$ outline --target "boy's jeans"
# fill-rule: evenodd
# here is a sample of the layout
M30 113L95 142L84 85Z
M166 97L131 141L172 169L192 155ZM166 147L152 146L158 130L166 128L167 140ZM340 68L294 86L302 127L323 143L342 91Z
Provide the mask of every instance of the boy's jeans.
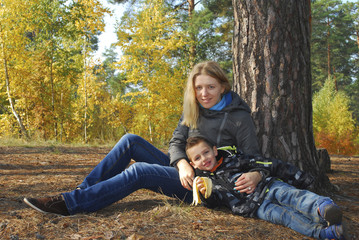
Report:
M272 185L271 185L264 201L257 211L257 216L261 219L269 221L276 224L281 224L307 236L318 238L320 231L326 224L324 220L319 215L317 211L319 205L328 198L316 194L306 190L301 190L281 181L274 181Z
M173 167L169 166L169 157L142 138L136 135L126 133L108 154L92 171L79 186L80 190L75 190L71 192L63 193L64 198L70 214L82 212L93 212L105 207L127 196L137 190L143 188L162 193L171 197L176 197L188 203L192 202L192 192L185 189L181 184L177 170ZM127 167L132 158L135 162L128 169Z

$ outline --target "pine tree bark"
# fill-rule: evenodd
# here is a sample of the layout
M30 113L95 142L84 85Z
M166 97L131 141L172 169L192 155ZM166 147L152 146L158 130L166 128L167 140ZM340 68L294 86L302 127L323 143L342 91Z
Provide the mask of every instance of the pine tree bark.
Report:
M330 187L329 181L324 172L318 165L318 156L314 141L312 126L312 101L310 57L310 1L282 0L267 0L263 1L243 0L233 0L234 14L235 21L233 43L233 65L234 79L233 88L251 107L253 119L257 129L257 134L263 156L278 158L292 163L318 177L317 187Z

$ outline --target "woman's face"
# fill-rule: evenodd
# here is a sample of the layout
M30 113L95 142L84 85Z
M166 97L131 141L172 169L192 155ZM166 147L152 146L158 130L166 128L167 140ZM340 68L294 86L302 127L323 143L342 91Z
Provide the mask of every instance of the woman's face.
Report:
M218 103L221 99L221 94L224 92L225 88L220 84L218 80L210 76L201 74L203 75L198 75L195 80L194 84L196 96L197 101L205 108L208 109L212 107Z

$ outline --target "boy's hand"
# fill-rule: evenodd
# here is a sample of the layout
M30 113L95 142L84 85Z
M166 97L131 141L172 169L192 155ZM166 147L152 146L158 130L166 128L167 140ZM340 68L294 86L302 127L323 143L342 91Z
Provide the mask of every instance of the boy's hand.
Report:
M204 182L202 178L196 178L194 184L196 184L198 189L201 193L204 197L205 196L206 190L206 188Z
M209 198L212 192L212 182L210 178L206 177L197 177L194 179L193 192L193 200L192 205L196 205L195 206L201 203L201 199L199 195L199 192L202 192L201 193L206 199Z

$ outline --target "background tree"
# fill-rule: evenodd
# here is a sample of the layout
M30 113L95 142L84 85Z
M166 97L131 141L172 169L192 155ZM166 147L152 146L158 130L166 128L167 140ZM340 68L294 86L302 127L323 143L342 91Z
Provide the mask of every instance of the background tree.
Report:
M340 92L340 94L336 93L337 99L342 100L335 105L344 104L342 95L348 95L350 100L348 103L350 114L353 114L355 120L358 122L359 117L358 88L358 59L357 30L358 3L348 2L343 3L335 0L327 1L317 0L319 1L312 1L312 20L311 60L313 81L313 92L328 92L327 87L324 83L329 77L333 82L335 91ZM318 146L325 146L329 152L354 153L349 149L353 147L353 143L357 137L356 131L347 131L345 136L334 132L322 127L321 131L317 130L313 132ZM313 112L313 117L317 120L317 124L324 121L328 123L332 120L326 118L320 120L318 115L322 112L318 110ZM328 101L325 109L340 112L342 110L336 110L330 99L325 97ZM317 101L322 100L325 98L317 98ZM344 114L341 116L345 119L347 116ZM349 125L336 128L345 128ZM339 136L343 138L339 141ZM327 108L331 105L331 109Z
M232 65L232 48L233 26L234 17L233 13L233 9L231 1L223 0L201 0L202 8L199 8L196 12L194 20L195 20L194 28L196 35L197 50L196 53L196 63L207 60L212 60L218 62L221 66L229 75L230 81L233 78L232 73L233 66Z
M12 59L7 59L10 64L8 69L10 78L12 97L16 102L18 114L26 120L25 125L32 136L38 135L43 139L51 139L57 137L58 126L60 126L60 133L69 131L64 131L65 126L73 130L76 123L72 122L77 112L84 108L77 105L76 100L79 95L77 82L83 70L82 38L84 30L91 33L89 44L91 51L95 50L93 43L94 36L99 32L104 25L101 19L105 10L101 8L98 1L61 1L33 0L27 1L25 5L17 2L6 4L2 2L2 13L12 13L6 17L8 33L4 36L10 36L8 32L13 35L12 40L7 42L6 49L12 51ZM81 26L81 21L86 22L90 28L86 29ZM86 7L79 11L81 3ZM4 109L4 117L9 113ZM3 84L0 90L4 90ZM12 119L7 117L3 119ZM5 20L0 22L5 23Z
M29 9L33 14L31 18L31 32L27 34L31 40L27 47L27 51L32 52L34 58L27 61L31 62L34 70L40 74L32 80L31 85L39 91L31 97L39 104L34 109L34 117L38 119L36 126L31 126L42 133L42 137L46 139L54 137L56 139L58 136L58 129L59 111L61 111L58 107L60 96L58 95L60 86L64 80L62 73L68 74L71 70L66 63L68 55L65 48L67 41L76 41L70 37L75 35L70 27L69 29L70 20L67 16L69 9L65 2L67 1L60 1L40 0Z
M118 56L113 45L110 48L105 51L103 55L105 58L103 62L99 65L94 68L97 69L101 69L101 70L97 72L97 77L101 79L102 79L102 81L106 82L106 87L108 92L111 94L112 98L114 98L118 95L122 96L123 95L125 94L126 89L131 88L123 82L126 80L126 76L123 74L119 73L116 69L116 65L115 63L119 61Z
M181 30L185 32L190 40L186 46L180 50L179 54L184 55L190 55L190 65L207 60L217 61L229 74L230 79L232 79L232 51L231 46L233 31L233 10L231 1L223 0L199 0L195 1L181 0L167 0L163 3L169 6L169 11L177 12L177 15ZM134 11L140 1L138 0L116 0L113 2L122 3L129 3L129 11Z
M126 83L136 90L125 94L124 98L129 100L133 108L134 113L131 128L133 132L145 137L151 141L161 143L165 142L170 138L172 131L180 116L181 112L181 102L178 97L182 95L184 83L186 77L188 60L184 57L175 54L188 43L186 35L181 32L175 16L175 12L171 12L163 1L148 0L138 3L141 4L137 11L128 11L123 18L118 28L118 41L117 45L121 48L123 55L118 63L118 68L120 72L126 75Z
M310 28L309 24L310 8L310 1L249 1L233 0L235 22L233 46L234 60L234 89L250 104L262 152L266 156L270 156L288 161L321 178L318 183L325 184L329 182L327 178L317 164L317 154L314 142L312 120L312 111L310 53Z
M351 79L352 81L350 85L346 86L345 90L346 94L350 97L350 108L353 113L354 118L357 124L359 123L359 1L354 2L349 2L345 3L345 11L348 13L348 17L351 17L354 26L351 33L351 39L356 42L356 46L353 50L351 60L353 63L353 74Z
M14 1L1 1L0 18L0 60L1 64L0 73L1 79L3 79L1 88L4 92L4 97L6 98L12 114L18 125L14 132L20 132L22 136L29 138L23 119L24 115L22 111L21 105L16 103L22 94L20 86L24 86L21 83L21 74L26 72L26 65L24 65L24 57L26 60L25 46L26 48L27 40L23 33L28 30L28 24L27 26L29 16L26 10L27 8L31 7L31 3L20 4L22 2ZM5 124L4 129L8 128L12 129L11 117L2 123ZM2 111L7 112L7 109L3 107Z
M352 112L349 111L349 99L343 91L336 91L335 86L335 82L330 78L328 78L323 88L313 96L313 128L317 146L324 148L331 154L340 154L351 155L355 153L355 129L354 120L352 116Z
M101 85L99 90L101 94L97 93L96 97L98 100L98 104L94 106L94 111L93 116L94 120L93 127L91 127L92 138L104 140L108 139L111 140L116 141L124 134L128 132L128 127L130 124L129 120L133 117L131 112L131 108L126 101L121 101L124 97L126 91L131 91L131 87L127 84L125 84L126 78L125 74L119 72L116 68L116 62L118 62L118 56L115 51L115 47L111 46L103 55L105 58L102 62L97 64L94 68L94 73L96 76L96 81L102 84Z
M324 84L327 78L332 78L335 82L336 89L344 89L352 83L353 78L356 78L357 67L356 67L354 59L358 59L356 40L353 36L355 31L355 27L352 15L353 13L354 3L347 3L343 4L340 0L314 0L312 4L312 20L311 61L313 77L313 91L318 91Z
M186 54L186 52L190 52L191 65L202 61L209 60L217 61L229 74L230 79L232 79L231 71L232 72L231 44L233 31L233 13L232 2L223 0L219 1L210 0L188 1L183 1L169 0L170 3L175 11L178 11L179 15L179 20L181 24L181 28L188 33L190 39L191 39L190 45L183 49L182 54Z
M98 33L104 31L104 24L102 20L104 13L107 12L97 0L80 0L73 3L72 10L72 15L75 16L76 21L75 25L80 37L79 44L81 45L82 51L83 70L82 75L83 81L80 85L82 86L83 108L83 118L81 122L83 123L84 135L84 142L88 141L87 131L89 122L90 120L88 114L88 103L89 93L92 89L87 88L91 81L90 79L92 76L90 72L93 70L89 67L90 63L90 54L93 50L97 50L97 37Z

